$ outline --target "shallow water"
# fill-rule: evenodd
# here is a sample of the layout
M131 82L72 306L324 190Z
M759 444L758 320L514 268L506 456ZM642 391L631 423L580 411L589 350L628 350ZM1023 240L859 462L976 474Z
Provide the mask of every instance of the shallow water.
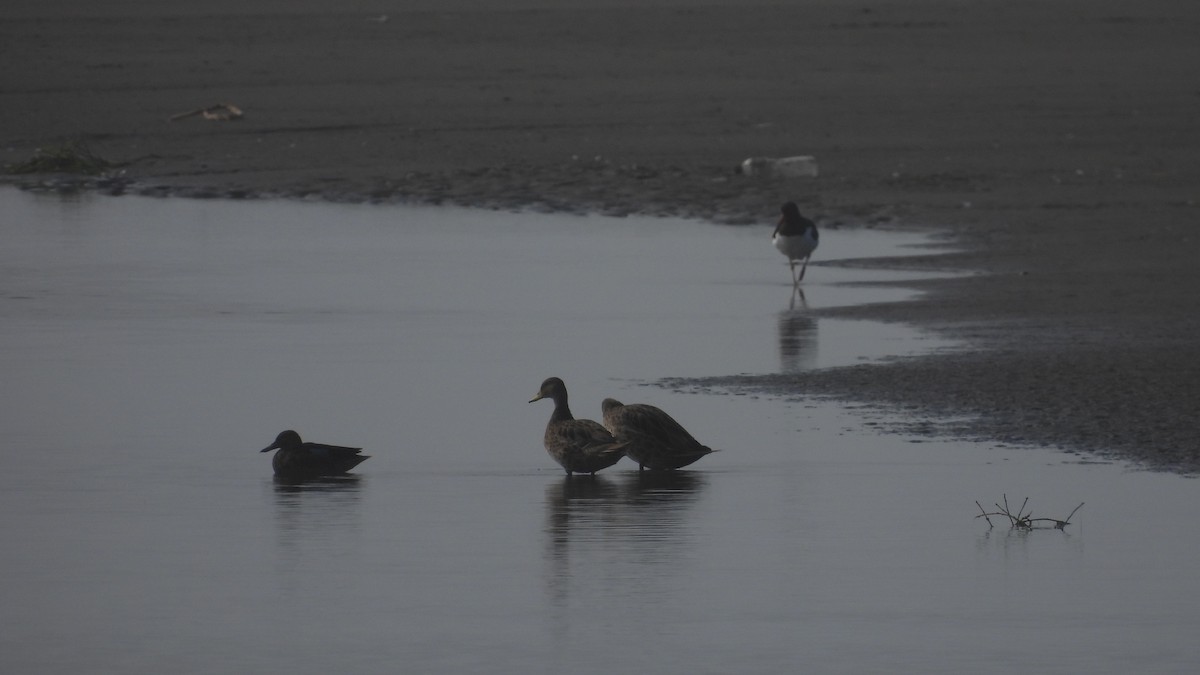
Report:
M813 318L792 298L786 263L769 245L769 228L725 228L673 220L611 219L378 206L42 197L0 189L0 356L4 374L0 525L7 541L0 551L0 670L7 672L614 672L1024 672L1058 673L1191 672L1200 663L1195 482L1051 452L880 435L852 408L747 397L687 395L639 385L658 377L804 370L953 345L901 326ZM526 403L549 374L565 378L577 416L597 417L603 396L660 404L720 452L668 478L640 474L626 461L592 479L565 479L540 446L550 403ZM364 446L372 456L352 478L298 486L275 484L263 448L285 427L317 441ZM888 272L810 266L804 299L808 308L905 298L905 291L838 284L904 276ZM988 506L1007 492L1011 502L1030 496L1035 515L1062 516L1087 501L1067 530L1017 533L974 519L976 499ZM819 259L897 254L917 237L828 230Z

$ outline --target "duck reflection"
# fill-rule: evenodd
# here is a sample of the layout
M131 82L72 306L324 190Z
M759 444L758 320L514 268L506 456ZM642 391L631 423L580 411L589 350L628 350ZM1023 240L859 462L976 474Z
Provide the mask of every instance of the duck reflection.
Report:
M344 474L346 475L309 478L294 478L283 476L273 476L273 483L277 496L310 492L346 492L359 490L364 481L364 476L357 474Z
M637 550L650 541L677 540L687 528L685 513L707 484L707 476L702 473L689 471L648 471L644 472L624 472L618 484L604 477L568 478L551 483L546 490L546 530L550 558L563 561L569 556L573 544L586 545L602 541L607 549Z
M551 482L546 491L547 515L547 531L553 543L566 543L572 526L584 526L610 515L614 498L618 494L617 487L606 478L598 476L566 477L560 482Z
M617 487L605 477L598 476L565 477L561 482L551 482L546 489L547 518L545 531L547 536L549 559L557 566L567 561L572 533L602 530L613 526L619 495Z
M707 484L706 474L689 471L648 472L629 471L616 474L617 483L600 477L582 481L577 477L554 482L546 490L546 540L547 584L551 600L564 622L570 614L571 596L577 591L581 596L596 597L596 593L586 590L594 586L605 588L604 597L619 598L662 591L687 571L681 561L690 558L694 533L688 514Z
M778 333L781 367L782 373L793 373L813 369L816 363L817 351L817 321L807 313L807 308L802 290L797 289L799 297L799 306L797 306L797 293L793 293L792 300L788 309L778 314Z
M289 572L303 565L308 558L329 558L337 555L358 538L361 497L366 481L360 474L304 480L290 479L279 477L273 479L271 486L275 507L276 537L280 572Z
M674 575L678 560L690 550L694 532L689 516L692 507L707 484L708 476L702 473L686 471L640 472L629 476L622 486L623 521L626 525L624 532L627 536L624 548L630 553L630 559L648 567L659 566L661 575Z
M707 484L707 474L688 471L649 471L630 474L622 487L625 498L633 510L644 511L641 516L653 521L664 515L674 515L684 506L691 503L697 496L699 491Z
M272 482L276 507L276 518L281 530L305 530L343 524L350 509L358 504L365 481L361 475L348 475L339 477L329 477L304 480L275 477Z

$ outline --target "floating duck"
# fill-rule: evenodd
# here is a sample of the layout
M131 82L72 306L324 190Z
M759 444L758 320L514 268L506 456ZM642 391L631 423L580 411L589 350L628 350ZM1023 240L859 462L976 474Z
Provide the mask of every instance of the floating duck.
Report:
M604 424L617 440L628 443L626 455L639 464L639 470L674 470L691 464L715 450L700 443L670 415L655 406L644 404L633 404L627 405L609 397L602 402Z
M797 205L789 201L781 206L781 217L772 237L775 247L788 258L792 273L794 287L798 287L799 283L803 280L809 258L818 245L819 235L816 225L813 221L802 216ZM796 263L803 260L799 276L796 275Z
M553 399L555 406L544 433L544 445L550 456L564 468L568 476L576 472L592 474L615 464L625 455L626 444L618 441L599 422L574 418L568 406L568 394L564 382L555 376L544 381L530 403L546 398Z
M360 454L361 448L346 447L307 442L303 442L297 431L286 430L279 433L273 443L260 452L278 450L271 460L275 475L288 478L309 478L344 474L370 457Z

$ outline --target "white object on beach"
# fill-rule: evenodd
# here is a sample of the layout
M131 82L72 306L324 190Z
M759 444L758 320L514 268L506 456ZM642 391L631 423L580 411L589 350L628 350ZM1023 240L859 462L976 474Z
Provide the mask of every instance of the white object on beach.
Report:
M241 120L244 115L243 111L237 106L231 103L221 103L205 108L196 109L174 115L168 119L172 122L195 116L201 116L207 120Z
M813 156L804 155L779 158L763 157L752 157L743 161L741 165L741 172L748 176L803 177L818 177L818 171L817 162Z

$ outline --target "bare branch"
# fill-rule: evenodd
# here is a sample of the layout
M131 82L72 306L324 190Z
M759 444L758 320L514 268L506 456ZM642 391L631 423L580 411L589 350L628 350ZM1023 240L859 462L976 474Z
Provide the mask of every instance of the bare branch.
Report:
M1064 519L1042 517L1034 518L1031 509L1029 513L1025 511L1030 498L1026 497L1015 515L1011 512L1006 493L1003 497L1003 505L996 503L997 512L987 512L977 499L975 503L982 512L976 518L983 517L988 522L989 526L993 526L989 516L1004 516L1009 519L1011 528L1028 530L1036 528L1034 523L1046 522L1053 523L1053 528L1061 530L1070 524L1070 520L1085 503L1082 502Z
M981 513L978 517L977 515L976 518L980 517L984 517L988 523L990 528L994 526L988 516L993 514L988 514L977 499L975 502L980 509Z
M1084 504L1084 502L1081 502L1067 517L1063 522L1069 524L1070 520L1074 515Z

